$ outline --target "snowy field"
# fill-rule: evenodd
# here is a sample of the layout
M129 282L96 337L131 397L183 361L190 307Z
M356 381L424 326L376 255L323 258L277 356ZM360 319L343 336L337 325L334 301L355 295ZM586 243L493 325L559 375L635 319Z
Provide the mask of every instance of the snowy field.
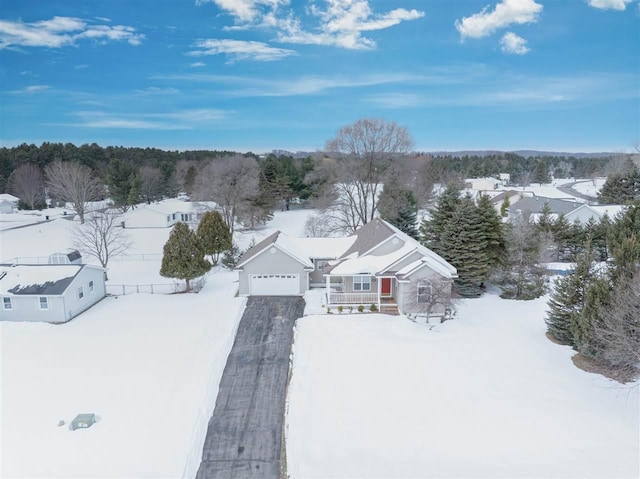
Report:
M244 305L244 299L234 297L237 290L237 273L218 270L209 274L205 287L199 294L177 295L133 294L116 298L110 296L67 324L0 322L0 477L63 478L83 478L194 477L199 465L207 424L214 407L219 383ZM0 232L0 259L19 257L43 257L70 247L71 220L58 218L44 223ZM149 261L110 261L108 284L135 284L166 283L176 281L159 275L160 259ZM128 254L160 257L171 228L126 229L133 244ZM257 231L237 234L244 248L254 238L258 241L279 228L296 235L303 229L308 211L277 214L273 222ZM101 420L89 429L71 432L67 426L78 413L96 413ZM96 265L95 259L86 257L85 261Z
M107 298L70 322L62 325L0 322L2 368L1 399L1 477L74 478L193 477L198 466L207 423L214 406L219 382L233 339L244 301L234 297L233 273L211 274L205 287L199 294L175 295L152 295L138 294ZM78 413L96 413L101 420L91 428L71 432L67 426ZM58 428L60 419L67 424Z
M577 369L571 361L572 349L549 342L545 335L544 315L546 298L525 302L505 301L492 294L479 299L461 301L457 318L429 330L426 325L412 323L404 317L373 315L308 316L297 322L294 348L293 371L288 400L287 433L288 472L292 479L313 478L524 477L547 478L581 477L636 478L640 475L639 387L631 388Z

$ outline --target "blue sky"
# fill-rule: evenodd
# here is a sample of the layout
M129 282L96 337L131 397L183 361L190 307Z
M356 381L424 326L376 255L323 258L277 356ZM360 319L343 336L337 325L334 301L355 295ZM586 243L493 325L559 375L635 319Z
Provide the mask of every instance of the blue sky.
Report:
M381 118L408 127L419 151L475 149L581 151L629 151L640 139L640 7L637 0L302 0L110 0L74 1L3 0L0 16L0 143L5 146L46 141L184 149L225 149L260 152L282 149L311 151L321 149L338 128L362 118Z

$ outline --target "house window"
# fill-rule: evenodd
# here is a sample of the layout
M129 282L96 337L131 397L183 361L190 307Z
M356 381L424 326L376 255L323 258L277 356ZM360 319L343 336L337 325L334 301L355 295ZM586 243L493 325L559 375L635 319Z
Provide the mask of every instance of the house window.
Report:
M359 275L353 277L353 291L371 291L371 277L368 275Z
M422 281L418 283L417 290L417 302L423 304L429 304L432 299L432 284L428 281Z
M78 297L78 299L82 299L84 296L84 292L83 287L79 287L77 291Z
M170 222L171 220L171 216L169 215L167 215L167 222Z
M174 212L172 215L172 219L175 220L176 216L176 215Z
M187 222L191 220L190 219L189 214L181 214L181 219L183 222Z
M89 282L89 293L93 293L94 291L94 281L92 280L90 281Z
M39 297L39 305L41 310L48 310L48 298L46 297Z
M12 299L9 297L3 297L3 309L6 310L11 310L13 309L12 304Z
M323 271L326 264L328 264L328 261L324 260L317 260L316 263L316 269L319 271Z

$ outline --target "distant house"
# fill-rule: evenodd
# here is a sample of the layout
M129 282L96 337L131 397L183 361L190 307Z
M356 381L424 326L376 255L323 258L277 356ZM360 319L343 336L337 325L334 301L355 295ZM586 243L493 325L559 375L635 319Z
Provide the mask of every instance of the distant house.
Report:
M609 217L609 219L613 219L620 213L624 211L625 207L624 205L590 205L584 204L564 216L571 223L577 221L584 226L592 217L595 222L599 222L605 215Z
M56 323L61 323L71 320L104 298L106 294L104 269L89 265L65 264L52 264L50 265L0 265L0 319L4 321L34 321Z
M505 190L507 191L502 191L497 194L491 196L491 201L495 208L498 213L500 213L502 208L503 204L508 200L509 207L513 207L517 202L524 198L533 196L533 192L525 192L513 190Z
M164 228L171 227L179 222L190 222L195 218L189 203L177 201L163 202L148 205L141 205L129 210L123 215L124 221L125 228Z
M556 218L562 215L566 216L573 211L579 208L583 203L567 200L536 196L523 198L517 202L514 206L509 208L509 217L520 216L534 223L540 215L545 205L548 205L553 217Z
M495 190L502 185L501 180L494 178L472 178L468 179L465 179L465 188L475 190Z
M278 231L256 245L244 254L236 269L239 274L239 295L251 296L301 295L312 286L321 287L325 290L327 305L375 305L381 310L420 313L424 311L426 304L432 304L437 293L449 298L453 279L457 277L456 269L441 257L383 220L377 218L356 231L354 235L344 238L291 238ZM432 315L445 314L444 301L428 311Z
M20 199L10 194L4 193L0 195L0 213L11 213L15 212L18 208L18 206Z

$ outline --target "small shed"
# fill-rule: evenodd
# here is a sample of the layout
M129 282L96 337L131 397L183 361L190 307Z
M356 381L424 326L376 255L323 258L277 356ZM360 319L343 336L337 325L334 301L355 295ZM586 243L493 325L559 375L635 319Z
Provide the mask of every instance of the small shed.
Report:
M82 264L82 257L79 251L74 249L70 249L63 252L57 252L50 255L48 259L48 264Z
M5 193L0 194L0 213L11 213L15 212L18 208L18 206L20 199L12 195Z

